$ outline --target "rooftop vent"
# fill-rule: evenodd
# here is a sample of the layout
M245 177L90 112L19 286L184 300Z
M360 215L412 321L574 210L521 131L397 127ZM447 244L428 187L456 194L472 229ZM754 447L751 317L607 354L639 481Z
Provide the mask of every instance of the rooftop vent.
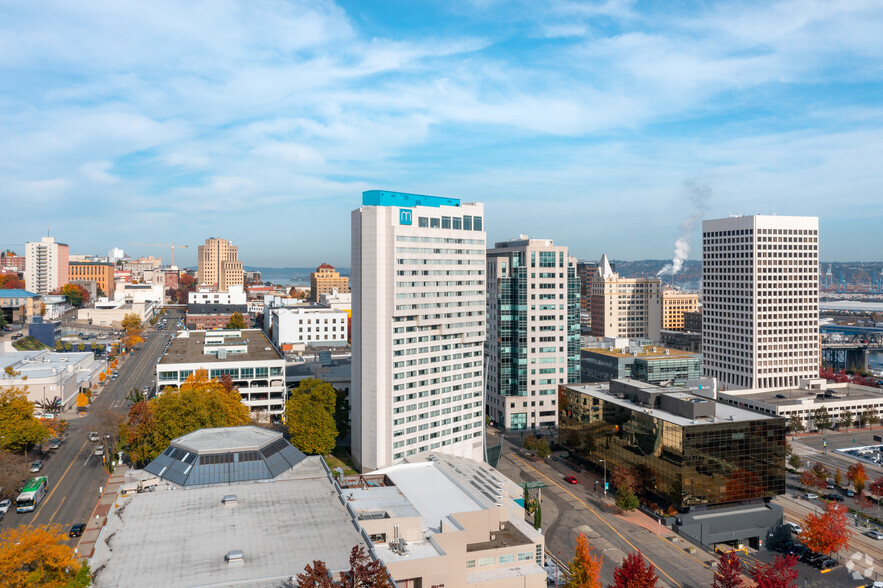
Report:
M235 504L238 502L237 495L233 494L232 494L223 497L221 501L223 505L228 505Z
M244 556L242 550L231 550L224 556L224 560L228 565L237 564L244 564Z

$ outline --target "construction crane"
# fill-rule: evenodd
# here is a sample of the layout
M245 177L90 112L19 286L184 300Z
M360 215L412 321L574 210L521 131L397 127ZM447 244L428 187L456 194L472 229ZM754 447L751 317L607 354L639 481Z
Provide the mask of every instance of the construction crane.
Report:
M187 245L176 245L173 241L169 244L147 244L133 243L129 243L130 246L139 246L162 247L170 247L172 251L171 252L171 265L174 266L175 264L174 258L175 252L175 248L187 248Z

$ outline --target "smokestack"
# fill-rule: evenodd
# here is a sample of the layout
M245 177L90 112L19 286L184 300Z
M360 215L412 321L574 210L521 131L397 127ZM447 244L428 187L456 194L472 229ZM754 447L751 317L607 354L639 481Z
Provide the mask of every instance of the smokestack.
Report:
M712 189L707 185L697 185L692 182L686 182L684 188L695 212L682 221L679 228L679 235L674 244L674 254L671 263L667 264L657 273L657 277L671 273L673 284L674 275L682 269L684 263L688 258L691 249L689 241L696 227L703 216L712 193Z

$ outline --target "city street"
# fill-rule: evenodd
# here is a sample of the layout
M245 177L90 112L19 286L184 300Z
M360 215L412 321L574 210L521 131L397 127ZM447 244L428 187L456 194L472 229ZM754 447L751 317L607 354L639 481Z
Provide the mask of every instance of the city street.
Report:
M28 462L41 458L45 465L40 474L48 477L49 492L34 512L18 514L12 509L0 523L0 528L22 525L59 524L66 532L72 524L87 522L99 498L100 489L109 477L102 463L102 457L94 455L96 446L107 442L90 442L88 438L90 431L98 431L101 435L117 433L103 430L101 415L107 408L124 416L128 405L126 397L132 389L152 385L156 361L174 332L146 329L143 336L145 341L137 346L134 355L120 362L118 379L103 384L85 416L79 417L74 410L68 410L62 415L69 423L65 440L57 450L48 450L46 445L30 450ZM75 545L78 539L70 539L71 545Z

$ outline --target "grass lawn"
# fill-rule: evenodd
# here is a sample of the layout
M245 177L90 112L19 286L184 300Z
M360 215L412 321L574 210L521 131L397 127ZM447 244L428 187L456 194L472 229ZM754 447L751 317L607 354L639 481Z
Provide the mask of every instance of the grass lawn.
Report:
M49 347L45 345L38 340L30 336L27 336L13 342L12 344L14 348L20 351L25 351L47 349Z
M358 473L353 467L350 457L344 448L340 447L336 447L332 454L323 456L329 468L333 470L334 468L339 467L343 468L344 474L347 475L356 475Z

